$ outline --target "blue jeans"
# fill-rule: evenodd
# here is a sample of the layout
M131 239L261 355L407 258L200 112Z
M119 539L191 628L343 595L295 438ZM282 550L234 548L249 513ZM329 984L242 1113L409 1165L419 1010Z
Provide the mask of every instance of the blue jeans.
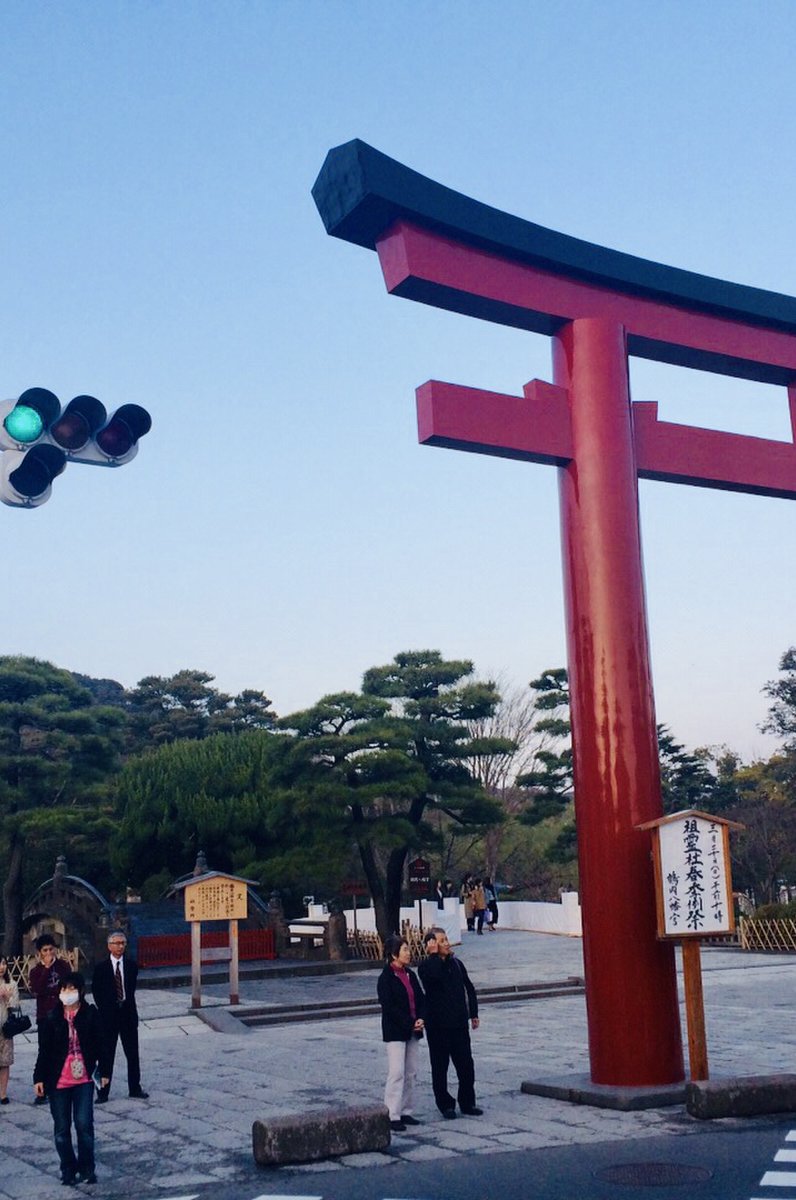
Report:
M90 1080L86 1083L70 1087L52 1090L48 1095L54 1126L54 1139L63 1177L72 1178L77 1171L83 1174L93 1173L95 1168L94 1150L93 1101L94 1087ZM73 1120L77 1139L77 1157L73 1149L71 1128Z

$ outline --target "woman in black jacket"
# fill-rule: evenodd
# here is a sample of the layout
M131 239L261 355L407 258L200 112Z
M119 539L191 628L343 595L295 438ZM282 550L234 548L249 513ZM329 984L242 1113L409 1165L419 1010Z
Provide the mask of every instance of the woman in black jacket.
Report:
M80 972L69 972L61 982L58 1003L40 1026L39 1051L34 1070L34 1084L37 1097L48 1096L54 1127L54 1139L60 1162L62 1183L70 1186L80 1182L96 1184L94 1152L93 1101L94 1089L93 1076L98 1067L102 1084L106 1085L109 1071L96 1008L85 1001L85 980ZM72 1124L74 1120L78 1154L72 1144Z
M407 1126L420 1124L412 1114L414 1085L416 1076L418 1040L423 1037L424 997L416 976L408 967L411 957L406 939L393 935L385 942L385 956L387 963L378 980L377 993L382 1011L382 1037L387 1049L388 1069L384 1100L389 1112L391 1130L403 1132Z

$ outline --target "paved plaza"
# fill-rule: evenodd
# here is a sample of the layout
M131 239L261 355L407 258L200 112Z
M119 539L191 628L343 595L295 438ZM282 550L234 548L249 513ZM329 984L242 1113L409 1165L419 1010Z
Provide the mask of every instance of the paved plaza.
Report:
M273 1181L274 1173L255 1169L250 1146L253 1119L339 1105L381 1103L386 1064L377 1015L249 1029L236 1022L234 1032L217 1032L190 1008L190 987L166 989L140 990L142 1081L151 1098L145 1102L127 1099L124 1060L119 1049L110 1103L95 1110L98 1187L89 1190L97 1197L174 1196L224 1182ZM478 1099L485 1116L445 1122L433 1105L427 1056L421 1057L419 1127L394 1136L389 1151L323 1164L328 1172L384 1168L396 1162L651 1137L662 1133L696 1137L706 1126L690 1118L681 1106L628 1113L591 1108L521 1094L520 1082L531 1077L588 1073L585 1000L579 995L483 1006L481 1027L473 1036ZM796 1071L796 1033L792 1016L796 981L796 957L713 948L702 951L711 1076ZM0 1110L0 1200L62 1196L48 1107L33 1107L32 1075L36 1037L17 1038L9 1091L11 1103ZM479 937L470 934L458 950L477 987L556 980L583 974L581 940L502 930ZM275 977L241 982L242 1005L317 1003L374 996L378 968L326 976ZM227 985L203 986L204 1011L227 1006Z

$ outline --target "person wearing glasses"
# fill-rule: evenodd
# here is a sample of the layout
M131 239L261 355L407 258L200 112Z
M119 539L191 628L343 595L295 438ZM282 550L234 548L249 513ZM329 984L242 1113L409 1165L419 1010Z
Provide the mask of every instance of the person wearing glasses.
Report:
M135 997L138 968L134 959L125 956L127 938L123 931L115 930L109 934L107 942L110 955L98 962L93 973L91 989L99 1014L99 1018L110 1068L107 1082L98 1090L96 1102L100 1104L107 1102L109 1094L117 1043L121 1041L127 1064L128 1094L132 1099L148 1099L148 1093L142 1090L138 1038L138 1015Z

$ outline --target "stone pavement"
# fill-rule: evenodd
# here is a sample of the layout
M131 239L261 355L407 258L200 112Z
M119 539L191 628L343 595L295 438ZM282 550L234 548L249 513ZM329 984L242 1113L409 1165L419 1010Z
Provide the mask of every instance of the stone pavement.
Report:
M110 1103L95 1110L98 1186L88 1190L97 1197L162 1196L207 1190L220 1183L267 1181L253 1164L250 1129L254 1118L336 1105L381 1102L385 1069L378 1017L360 1017L251 1029L238 1025L235 1033L218 1033L189 1009L190 987L139 991L143 1082L151 1097L145 1102L127 1099L121 1050ZM519 1083L532 1076L588 1073L584 998L569 996L483 1007L481 1028L473 1035L478 1097L485 1116L444 1122L433 1105L427 1059L422 1057L417 1115L423 1124L394 1138L389 1152L321 1164L330 1172L389 1166L397 1160L421 1161L462 1154L483 1154L671 1134L697 1137L706 1127L677 1107L629 1113L589 1108L521 1094ZM754 954L719 948L702 951L711 1075L716 1076L796 1071L796 1035L792 1014L796 984L796 956ZM62 1197L48 1108L31 1105L35 1037L16 1040L16 1061L11 1070L10 1104L0 1109L0 1200ZM551 980L582 974L581 942L575 939L502 930L466 940L459 951L477 987ZM241 982L241 1004L283 1004L360 998L374 994L377 971ZM203 986L204 1011L227 1007L227 985Z

